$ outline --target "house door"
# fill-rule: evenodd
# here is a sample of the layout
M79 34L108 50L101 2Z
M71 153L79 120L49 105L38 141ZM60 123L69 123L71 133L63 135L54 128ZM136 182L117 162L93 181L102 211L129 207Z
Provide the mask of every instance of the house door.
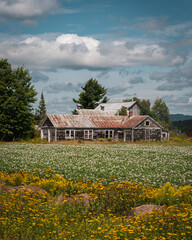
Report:
M150 129L146 129L146 139L149 140L150 140Z
M124 133L124 141L132 141L132 131L130 130L126 130Z

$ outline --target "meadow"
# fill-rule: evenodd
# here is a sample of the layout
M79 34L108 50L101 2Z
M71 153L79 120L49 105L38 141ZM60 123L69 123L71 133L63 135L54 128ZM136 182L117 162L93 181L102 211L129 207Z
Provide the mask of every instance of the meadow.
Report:
M0 170L12 173L17 172L23 169L27 169L34 171L37 167L41 170L50 168L59 174L63 174L66 179L81 179L84 181L88 179L94 181L104 179L108 182L111 181L111 178L120 182L125 181L137 182L153 184L157 186L161 186L167 182L170 182L179 186L187 185L192 183L192 145L167 145L163 144L159 145L153 144L78 144L74 145L54 144L21 144L16 143L12 144L0 144Z
M4 143L0 145L0 181L10 186L24 185L41 187L48 193L34 192L21 190L17 192L13 190L6 191L0 186L0 239L5 240L59 239L72 240L101 240L105 239L126 240L143 240L192 239L192 188L191 184L192 176L192 148L191 144L138 144L54 144ZM132 208L147 204L153 204L162 206L160 210L142 215L137 215L133 218L129 218L129 213ZM84 203L83 194L89 195L89 204Z

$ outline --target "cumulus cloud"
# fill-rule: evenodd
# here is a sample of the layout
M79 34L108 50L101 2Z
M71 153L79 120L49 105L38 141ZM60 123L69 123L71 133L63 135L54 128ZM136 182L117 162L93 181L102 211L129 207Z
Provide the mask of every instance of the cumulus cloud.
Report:
M44 1L34 0L0 0L0 19L4 19L2 20L5 21L8 19L21 21L22 25L31 26L33 26L37 24L36 20L39 18L46 16L50 14L68 14L78 12L78 10L74 9L68 9L63 7L59 5L59 0L48 0Z
M185 62L185 57L178 53L172 50L168 50L156 44L129 44L128 41L112 41L110 42L97 40L91 37L84 37L73 34L62 34L55 39L49 40L45 38L37 36L32 36L22 41L12 42L8 40L0 43L0 50L1 56L9 59L12 64L22 64L24 63L31 68L38 70L45 69L59 68L78 69L100 70L115 67L125 67L138 65L163 66L172 66L182 64Z
M191 88L192 86L192 65L190 64L182 68L178 68L174 69L169 72L153 72L150 76L150 78L151 80L160 81L164 83L157 87L157 90L164 91L170 91L181 90L187 88Z
M34 0L0 0L0 16L9 19L15 19L19 20L24 21L28 19L35 19L45 15L57 9L58 8L58 4L57 0L48 0L44 1Z
M68 82L67 83L63 82L64 83L54 83L49 85L45 88L48 93L52 93L67 92L80 92L81 90L81 88L83 84L82 83L78 83Z

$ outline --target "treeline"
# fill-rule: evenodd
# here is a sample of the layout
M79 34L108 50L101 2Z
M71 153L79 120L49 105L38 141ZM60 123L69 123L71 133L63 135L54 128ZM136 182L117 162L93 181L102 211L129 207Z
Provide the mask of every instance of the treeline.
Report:
M176 121L172 122L173 130L176 132L180 132L185 134L189 137L192 137L192 119L188 120L180 121Z

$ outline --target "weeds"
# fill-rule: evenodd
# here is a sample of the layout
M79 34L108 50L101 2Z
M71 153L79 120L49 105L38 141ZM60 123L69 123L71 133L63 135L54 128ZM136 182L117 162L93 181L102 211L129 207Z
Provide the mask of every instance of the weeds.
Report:
M11 191L5 192L0 189L0 239L13 240L19 239L23 240L28 239L91 239L167 239L191 239L192 235L192 190L190 185L179 188L169 183L166 184L160 188L153 186L136 183L112 181L107 184L105 180L94 182L88 180L84 182L80 180L73 181L55 173L51 169L47 170L45 168L43 174L39 176L39 170L33 173L27 170L23 170L17 173L11 174L4 172L0 172L0 180L15 186L19 183L43 187L48 191L48 195L38 192L24 191L20 191L16 193ZM164 205L163 209L141 216L136 216L134 220L125 218L132 208L147 203ZM89 204L85 204L80 196L85 193L89 196ZM56 201L62 193L63 200L58 203ZM73 202L68 200L73 198Z

